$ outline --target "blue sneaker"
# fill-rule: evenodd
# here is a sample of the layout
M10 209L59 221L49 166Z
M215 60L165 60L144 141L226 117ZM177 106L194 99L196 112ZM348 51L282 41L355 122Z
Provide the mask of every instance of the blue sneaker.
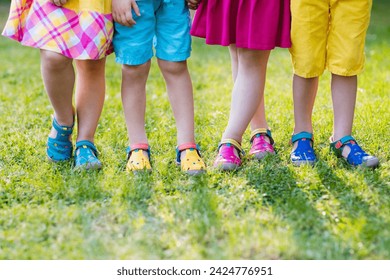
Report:
M379 159L376 157L368 154L360 147L356 141L352 136L348 135L343 137L337 141L333 142L331 137L331 141L330 148L338 157L343 158L347 161L347 163L353 166L358 166L370 168L376 168L379 164ZM349 147L350 151L346 159L342 154L344 147Z
M75 169L95 170L99 170L102 168L102 164L100 161L99 162L97 149L93 143L87 140L83 140L76 143L75 158Z
M70 137L73 131L73 126L61 126L54 117L51 125L55 128L57 134L55 138L48 137L46 153L49 160L55 162L65 161L70 159L72 155L73 149L72 143Z
M293 165L298 166L305 164L312 165L314 165L317 159L313 148L313 134L308 132L301 132L292 136L292 137L291 141L293 145L297 141L297 145L296 149L291 152L290 157L291 161Z

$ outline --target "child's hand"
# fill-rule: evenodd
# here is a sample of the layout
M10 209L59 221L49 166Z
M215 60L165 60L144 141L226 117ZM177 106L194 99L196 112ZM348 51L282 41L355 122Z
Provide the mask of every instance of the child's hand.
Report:
M140 12L135 0L113 0L112 3L112 13L114 21L115 21L120 24L123 25L131 27L136 24L135 20L134 20L132 15L132 11L133 9L137 16L140 16Z
M196 10L198 8L199 4L202 1L200 0L186 0L189 8L193 10Z
M66 4L68 0L49 0L50 2L57 6L62 6Z

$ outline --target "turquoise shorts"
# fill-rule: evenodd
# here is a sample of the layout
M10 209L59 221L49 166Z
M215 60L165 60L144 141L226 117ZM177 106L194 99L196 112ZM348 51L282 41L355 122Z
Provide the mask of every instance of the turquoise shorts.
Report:
M138 0L137 4L139 8L141 16L137 16L133 11L133 17L136 23L132 28L115 23L115 30L113 42L117 62L121 64L132 65L140 65L145 63L153 57L153 46L155 49L157 58L163 60L175 62L184 61L190 57L191 49L191 38L190 34L191 20L189 11L185 0Z

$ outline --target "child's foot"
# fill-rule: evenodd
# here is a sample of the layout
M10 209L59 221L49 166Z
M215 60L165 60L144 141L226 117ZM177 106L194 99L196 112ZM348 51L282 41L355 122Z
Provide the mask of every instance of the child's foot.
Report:
M178 146L176 149L177 156L176 159L176 163L181 166L181 170L186 173L190 175L196 175L201 174L206 172L206 167L204 162L201 157L199 150L199 147L194 143L186 143L188 144L183 144Z
M337 141L333 141L332 136L330 139L331 142L330 147L333 152L339 157L344 158L348 164L355 166L360 166L370 168L376 168L379 164L379 160L377 157L367 154L358 144L355 139L351 136L345 136Z
M76 144L75 157L75 169L82 170L80 169L89 170L99 170L102 168L102 164L99 160L98 157L98 153L96 148L94 144L90 141L86 140L81 140L83 141L78 141Z
M52 129L49 135L47 142L47 148L46 152L49 160L56 162L69 160L71 158L73 150L73 146L71 140L71 135L73 131L73 125L69 126L60 125L55 118L53 118L52 125Z
M313 134L308 132L301 132L292 136L292 140L291 141L293 145L293 149L290 155L290 158L293 165L298 166L305 164L312 165L314 165L316 161L316 156L314 152L313 145Z
M141 171L148 171L150 172L152 170L150 162L150 148L148 144L134 144L127 148L127 159L126 170L129 172L137 173Z
M234 170L241 166L242 161L241 160L240 156L244 154L244 152L241 147L241 146L236 140L232 139L223 139L219 145L218 150L218 154L216 158L214 163L214 167L220 169L224 171Z
M267 129L260 128L253 131L251 135L251 148L249 154L254 156L255 158L260 160L260 159L264 158L267 154L275 154L275 151L273 146L274 142L274 141L271 135L271 130Z

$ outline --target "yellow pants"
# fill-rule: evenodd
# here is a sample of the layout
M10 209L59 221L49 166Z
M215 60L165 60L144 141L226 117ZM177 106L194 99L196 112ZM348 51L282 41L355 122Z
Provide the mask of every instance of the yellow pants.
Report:
M365 58L364 51L366 34L369 24L372 4L372 0L291 0L292 26L291 34L292 46L290 50L295 74L302 77L307 78L317 77L321 75L326 67L331 73L343 76L353 76L358 74L363 70Z

